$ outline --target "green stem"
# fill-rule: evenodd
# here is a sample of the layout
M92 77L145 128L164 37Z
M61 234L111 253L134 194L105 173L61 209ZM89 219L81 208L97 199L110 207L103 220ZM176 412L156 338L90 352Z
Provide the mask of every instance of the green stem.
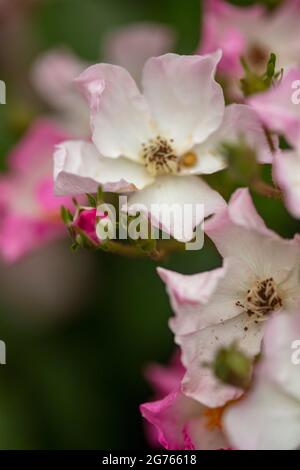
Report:
M255 192L263 196L275 199L282 199L282 192L277 188L268 184L263 181L259 180L256 180L252 182L251 187Z

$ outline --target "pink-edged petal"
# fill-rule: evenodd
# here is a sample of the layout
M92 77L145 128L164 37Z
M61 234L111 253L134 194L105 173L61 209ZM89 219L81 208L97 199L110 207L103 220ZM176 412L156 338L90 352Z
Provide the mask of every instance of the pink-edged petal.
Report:
M177 339L181 346L182 350L182 361L187 370L186 374L183 380L183 392L188 396L210 407L218 407L222 406L227 402L238 398L242 394L242 390L226 384L222 384L215 376L209 365L214 359L216 354L220 348L230 346L235 340L240 349L247 354L253 357L259 353L263 331L261 325L253 323L249 326L249 318L246 313L242 313L231 319L210 327L198 331L189 335L179 336Z
M195 446L187 430L188 422L194 415L201 412L201 405L186 397L178 390L171 393L161 400L144 404L140 408L143 417L156 427L158 434L158 440L163 447L170 450L194 450Z
M151 221L154 227L160 228L164 231L180 241L190 241L194 236L194 229L208 216L221 210L226 204L221 195L209 187L206 182L195 176L162 176L157 178L154 183L143 190L132 194L129 196L127 209L130 214L135 214L141 212L151 217Z
M152 442L157 443L157 436L160 444L169 449L197 449L210 450L225 448L229 447L219 423L212 423L210 419L210 410L183 395L180 389L180 383L185 371L181 363L179 356L179 350L176 350L172 360L168 367L162 367L155 364L147 369L147 376L155 390L156 401L144 404L141 407L142 414L148 422L147 430Z
M291 240L281 238L274 232L266 227L263 221L256 211L247 189L240 189L235 192L228 205L228 208L221 213L216 215L206 223L205 230L209 237L213 240L222 256L228 257L232 257L244 264L244 270L247 268L252 274L251 280L273 277L278 285L285 286L290 283L289 290L293 285L293 289L286 298L284 303L284 307L290 309L294 306L297 299L296 293L298 284L300 247L299 238L297 235Z
M187 397L178 390L171 393L161 400L143 404L140 408L141 412L145 419L157 429L159 443L165 448L169 450L215 450L227 448L228 444L224 435L221 429L217 427L213 428L209 422L209 418L206 414L206 408L195 401Z
M266 126L271 129L285 136L290 143L296 145L300 142L300 105L299 101L300 68L294 68L287 71L280 82L266 92L251 96L248 100L248 104L254 108ZM299 85L295 87L295 83Z
M139 161L142 147L142 143L147 142L149 138L153 136L153 125L147 103L141 94L136 84L128 72L121 67L107 64L98 64L90 67L79 76L76 80L79 86L89 103L92 115L91 119L93 136L92 137L95 144L101 154L106 157L116 158L121 156L125 156L135 161Z
M274 179L282 190L283 191L286 205L292 215L297 218L300 218L300 154L299 150L294 152L284 152L276 157L273 166L273 175Z
M222 256L227 256L234 255L234 251L237 247L233 241L238 242L238 237L242 234L247 235L247 230L250 234L253 232L263 236L278 239L279 237L273 232L267 228L263 220L259 215L256 210L253 203L248 189L244 188L237 190L232 196L227 207L205 223L205 231L209 237L213 240Z
M241 272L249 271L249 282L254 283L256 279L266 279L272 276L278 285L286 286L287 280L293 285L293 289L286 298L284 304L285 308L289 309L293 308L297 299L297 278L299 274L299 259L300 251L299 239L297 235L292 239L283 239L266 227L262 219L257 213L247 189L240 189L234 193L227 207L224 211L217 214L205 224L205 231L215 244L222 256L231 257L241 264Z
M165 283L175 317L170 320L170 326L173 332L177 334L187 334L195 331L199 323L199 314L201 309L208 301L216 288L219 281L224 275L226 271L224 268L221 268L210 271L192 275L183 275L179 273L167 270L162 268L158 268L158 274Z
M222 89L214 77L217 65L221 57L221 52L217 51L213 54L202 56L181 56L174 54L167 54L163 56L149 59L145 66L142 80L144 91L154 118L159 128L160 133L166 138L174 140L174 147L179 155L191 149L194 144L202 142L221 125L224 113L224 99Z
M128 160L123 158L119 158L114 160L100 156L95 146L91 143L80 141L68 141L58 146L54 155L54 168L55 190L57 195L76 194L80 194L88 192L96 192L100 184L105 191L120 192L127 192L143 188L154 181L144 167Z
M25 135L8 155L8 160L10 168L13 172L21 173L25 175L34 172L40 174L41 172L41 168L51 168L51 156L56 145L65 140L69 139L69 134L67 133L52 121L45 119L38 119L30 128Z
M246 395L245 399L228 408L223 417L225 430L229 440L235 449L244 450L292 450L298 448L300 441L300 407L298 402L291 398L283 395L276 385L266 380L258 384L254 391Z
M142 73L143 67L147 59L172 51L175 43L175 32L168 26L156 23L144 22L139 23L135 23L117 29L108 33L104 41L104 56L106 61L123 67L128 70L135 80L140 81Z

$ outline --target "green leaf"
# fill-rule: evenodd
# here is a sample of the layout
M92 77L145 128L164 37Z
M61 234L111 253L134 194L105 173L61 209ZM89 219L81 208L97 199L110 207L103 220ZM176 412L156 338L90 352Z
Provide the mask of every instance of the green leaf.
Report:
M60 211L61 217L64 223L67 225L71 224L73 221L73 216L69 209L63 206L61 206L61 210Z
M97 201L96 197L93 194L87 193L86 194L88 201L89 205L94 208L98 207L97 206Z

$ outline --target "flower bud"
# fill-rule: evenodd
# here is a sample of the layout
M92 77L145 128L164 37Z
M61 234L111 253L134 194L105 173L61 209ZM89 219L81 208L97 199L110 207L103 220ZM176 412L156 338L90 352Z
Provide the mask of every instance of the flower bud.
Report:
M245 389L248 385L250 381L252 368L252 363L250 359L243 353L237 348L235 344L233 344L227 348L221 348L217 353L214 361L212 365L214 372L218 379L227 384L237 387Z
M77 229L88 238L88 239L97 244L101 243L100 242L96 234L96 221L97 209L92 207L90 208L80 208L75 216L73 221L72 226L75 230Z

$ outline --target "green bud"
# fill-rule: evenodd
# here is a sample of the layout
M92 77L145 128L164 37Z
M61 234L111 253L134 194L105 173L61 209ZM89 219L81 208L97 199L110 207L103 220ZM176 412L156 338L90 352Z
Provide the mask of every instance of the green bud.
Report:
M215 376L221 381L226 384L245 389L250 383L252 367L252 360L239 350L235 344L233 344L226 348L221 348L217 353L212 366Z

